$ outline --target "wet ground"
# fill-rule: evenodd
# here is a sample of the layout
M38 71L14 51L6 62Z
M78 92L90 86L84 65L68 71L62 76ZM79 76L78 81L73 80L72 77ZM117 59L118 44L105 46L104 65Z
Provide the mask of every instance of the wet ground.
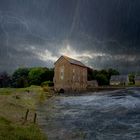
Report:
M51 99L41 106L39 107L38 111L38 115L39 123L44 132L48 135L48 140L140 140L140 88L130 88L124 90L112 91L101 93L88 93L87 95L62 97L63 96L56 97Z

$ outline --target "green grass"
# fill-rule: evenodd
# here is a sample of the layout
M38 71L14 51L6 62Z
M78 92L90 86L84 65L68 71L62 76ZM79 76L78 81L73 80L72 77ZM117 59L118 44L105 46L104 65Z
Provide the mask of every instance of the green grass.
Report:
M37 125L33 124L24 125L14 124L8 120L2 117L0 117L0 140L45 140L47 139L41 132Z
M42 88L38 86L30 86L32 87L16 89L14 88L0 88L0 140L45 140L47 139L44 135L39 128L37 124L33 124L33 119L35 111L36 113L36 108L39 103L44 101L47 97L48 93L44 92ZM27 110L28 108L29 110L28 120L25 123L24 117L25 119L25 114Z

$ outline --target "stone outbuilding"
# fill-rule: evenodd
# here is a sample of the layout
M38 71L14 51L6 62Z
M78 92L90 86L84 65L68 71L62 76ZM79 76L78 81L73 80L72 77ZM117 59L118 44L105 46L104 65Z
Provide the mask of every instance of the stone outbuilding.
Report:
M87 88L93 88L98 87L98 83L97 80L90 80L92 81L87 81Z
M134 81L135 79L135 85L136 85L140 86L140 76L137 76L136 74Z
M62 56L55 62L54 77L54 87L55 91L79 91L86 90L87 84L87 67L81 62L72 58L70 58L66 56Z

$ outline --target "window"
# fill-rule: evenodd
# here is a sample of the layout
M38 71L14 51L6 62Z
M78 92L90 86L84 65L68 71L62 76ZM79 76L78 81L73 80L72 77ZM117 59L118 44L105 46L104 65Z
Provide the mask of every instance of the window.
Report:
M73 69L73 73L75 73L75 69Z
M73 69L73 81L75 81L75 69Z
M63 65L60 69L60 79L63 80L64 78L64 67Z

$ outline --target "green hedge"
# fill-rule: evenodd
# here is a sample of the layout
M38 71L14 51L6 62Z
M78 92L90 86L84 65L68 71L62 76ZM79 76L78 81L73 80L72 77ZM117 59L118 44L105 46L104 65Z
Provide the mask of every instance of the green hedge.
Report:
M47 86L51 87L55 85L54 84L52 81L46 81L42 83L41 86Z

